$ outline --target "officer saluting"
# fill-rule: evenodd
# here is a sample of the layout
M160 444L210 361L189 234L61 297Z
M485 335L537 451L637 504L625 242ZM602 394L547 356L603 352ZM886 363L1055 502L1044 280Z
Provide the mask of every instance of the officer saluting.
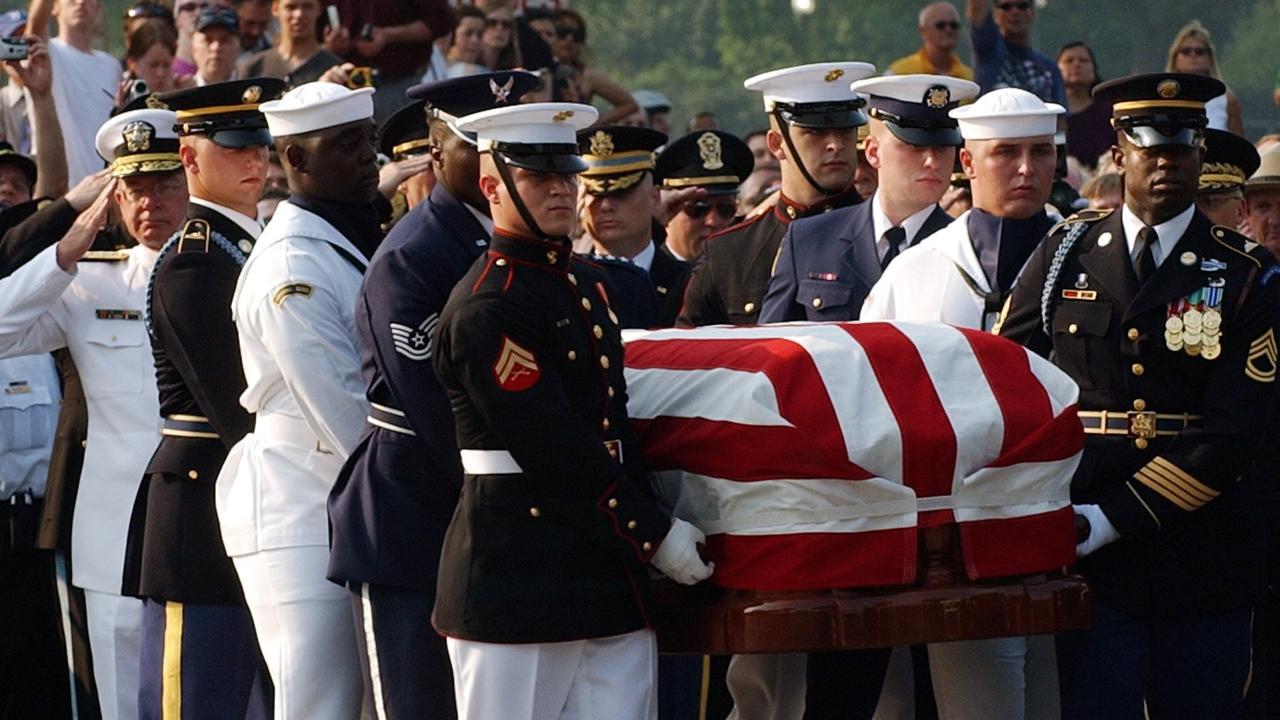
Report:
M1145 701L1150 717L1242 717L1242 696L1249 680L1251 607L1261 574L1258 495L1241 477L1260 438L1268 437L1276 375L1277 272L1265 250L1228 227L1212 225L1193 205L1200 168L1206 101L1223 93L1223 83L1209 77L1178 74L1148 74L1106 82L1093 90L1098 101L1112 104L1117 139L1111 155L1124 174L1126 202L1120 211L1068 220L1030 258L1011 299L1002 333L1051 358L1080 384L1080 413L1086 435L1084 455L1072 489L1080 525L1079 566L1096 593L1096 627L1057 637L1064 718L1141 718Z
M357 299L355 317L370 409L365 433L343 468L330 496L331 551L328 578L348 586L357 618L369 716L381 719L451 717L453 712L453 679L444 642L430 625L441 546L462 482L453 418L446 395L431 367L431 335L453 287L488 246L492 226L488 203L478 189L479 159L473 138L456 130L457 116L514 104L538 83L531 73L509 71L479 74L415 86L408 93L418 99L418 121L426 142L400 151L426 150L433 159L437 181L430 195L397 223L372 257ZM420 142L404 136L418 134L405 121L400 146Z
M627 418L622 344L605 274L572 254L567 235L575 221L576 179L584 165L577 153L575 131L591 124L598 114L589 105L542 103L484 111L458 121L459 130L477 133L481 155L480 187L488 201L495 225L493 242L455 289L440 319L432 360L453 406L465 479L460 502L445 539L434 618L435 628L448 637L460 717L469 720L554 718L581 711L598 718L655 718L654 671L657 645L647 620L649 563L681 582L694 583L711 575L694 547L703 534L686 522L670 519L640 486L645 480Z

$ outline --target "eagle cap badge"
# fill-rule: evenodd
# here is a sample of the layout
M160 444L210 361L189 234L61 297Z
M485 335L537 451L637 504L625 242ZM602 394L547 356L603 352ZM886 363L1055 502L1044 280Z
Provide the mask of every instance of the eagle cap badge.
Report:
M829 83L834 82L844 76L845 72L842 68L836 68L827 72L824 76L824 81Z
M242 95L242 101L247 104L251 104L258 103L262 94L262 90L260 86L256 85L252 85L245 89Z
M590 154L605 157L610 156L614 151L615 147L611 135L601 130L597 130L591 137L590 142Z
M1173 79L1166 79L1157 84L1156 88L1157 94L1164 99L1171 99L1177 97L1181 90L1180 83Z
M128 152L135 153L150 149L151 141L154 136L154 129L152 125L143 121L135 121L126 124L122 130L122 135Z
M928 88L925 93L924 102L929 108L937 110L945 107L951 100L950 91L948 87L941 85L936 85Z

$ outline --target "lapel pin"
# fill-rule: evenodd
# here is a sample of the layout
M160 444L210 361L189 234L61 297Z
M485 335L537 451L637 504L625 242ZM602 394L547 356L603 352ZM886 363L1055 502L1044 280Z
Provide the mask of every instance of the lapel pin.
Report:
M1197 255L1193 252L1187 251L1180 255L1180 262L1185 266L1190 266L1196 263L1198 259Z

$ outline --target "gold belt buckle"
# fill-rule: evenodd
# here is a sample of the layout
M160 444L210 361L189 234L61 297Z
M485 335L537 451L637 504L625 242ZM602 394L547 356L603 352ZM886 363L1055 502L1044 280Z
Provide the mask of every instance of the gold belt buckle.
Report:
M1127 416L1130 436L1135 438L1146 439L1151 439L1156 437L1156 413L1152 411L1128 411Z

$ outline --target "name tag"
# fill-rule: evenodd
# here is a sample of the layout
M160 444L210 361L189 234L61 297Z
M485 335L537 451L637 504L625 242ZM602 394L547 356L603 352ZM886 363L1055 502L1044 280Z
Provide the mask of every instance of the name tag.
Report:
M4 389L5 395L15 395L28 394L32 392L32 389L28 382L24 380L22 381L15 381L8 384Z
M100 308L95 310L95 315L97 319L104 320L126 320L137 321L142 319L142 314L140 310L126 309L112 309Z

